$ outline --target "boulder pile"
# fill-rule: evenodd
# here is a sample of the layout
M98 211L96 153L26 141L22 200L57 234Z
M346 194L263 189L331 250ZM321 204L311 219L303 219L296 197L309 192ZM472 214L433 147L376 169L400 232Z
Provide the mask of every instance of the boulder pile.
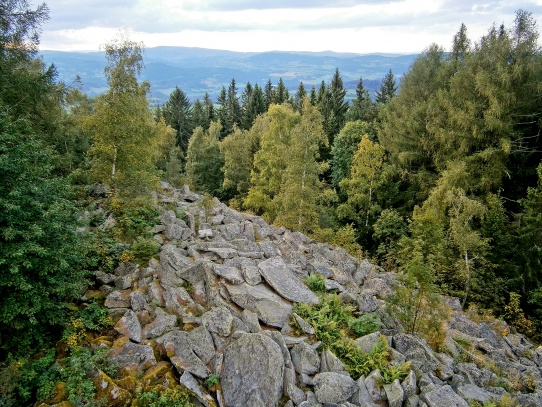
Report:
M400 324L388 315L385 309L385 299L394 289L394 275L365 260L355 259L343 249L315 241L302 234L269 225L260 217L236 212L215 199L210 206L202 203L203 197L186 188L175 189L163 182L163 192L154 196L162 209L160 221L153 229L154 238L160 245L160 254L145 265L123 263L112 274L102 273L96 277L101 291L107 294L105 302L116 322L115 329L120 335L114 342L103 340L96 346L107 347L109 359L121 367L122 379L112 380L101 371L95 380L108 406L125 405L136 382L163 386L175 380L190 390L196 402L206 407L341 406L389 406L468 407L470 402L498 402L506 396L524 406L542 406L542 353L522 335L507 332L503 337L491 324L469 320L456 299L447 299L451 309L444 352L435 352L418 336L405 333ZM354 306L359 315L376 311L382 321L379 331L356 339L356 343L367 353L383 335L387 340L395 363L410 361L411 369L404 379L384 385L378 369L354 380L338 357L317 340L313 326L295 312L295 303L317 304L320 298L303 283L310 273L324 276L326 290L337 293L344 302ZM215 378L216 386L208 386L210 376Z

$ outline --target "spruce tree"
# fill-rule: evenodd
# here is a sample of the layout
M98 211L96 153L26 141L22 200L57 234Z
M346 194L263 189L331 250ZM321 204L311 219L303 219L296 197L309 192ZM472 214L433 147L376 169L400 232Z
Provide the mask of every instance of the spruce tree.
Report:
M375 94L375 102L380 105L384 105L391 101L395 96L398 88L393 74L391 68L383 79L379 89Z

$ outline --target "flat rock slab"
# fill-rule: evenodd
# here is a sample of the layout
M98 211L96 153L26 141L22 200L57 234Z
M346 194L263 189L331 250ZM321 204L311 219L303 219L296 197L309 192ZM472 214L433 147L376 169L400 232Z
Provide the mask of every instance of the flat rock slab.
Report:
M284 366L284 360L279 345L270 338L262 334L244 334L224 350L224 366L221 378L221 386L226 406L231 407L272 407L277 406L282 394Z
M271 286L283 297L291 301L303 303L308 303L313 304L318 303L318 297L306 286L302 282L289 265L284 261L282 257L274 257L259 263L258 266L262 275L267 283Z
M198 356L193 351L188 333L183 331L170 332L163 341L164 346L172 364L176 367L180 374L181 374L187 371L200 378L205 378L210 374L209 370Z
M468 403L453 391L450 385L446 385L429 392L424 396L425 401L429 407L469 407Z
M226 285L231 300L241 307L257 314L259 319L264 323L271 326L282 328L288 321L293 308L292 305L287 302L268 288L263 285L252 286L246 283L236 285Z

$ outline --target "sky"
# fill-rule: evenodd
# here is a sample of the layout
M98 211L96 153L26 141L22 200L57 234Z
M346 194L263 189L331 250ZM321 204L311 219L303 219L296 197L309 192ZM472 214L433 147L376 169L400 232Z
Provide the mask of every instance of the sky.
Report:
M130 39L143 42L145 47L168 46L183 46L247 52L280 51L329 51L359 53L419 53L434 42L449 51L454 36L462 22L466 24L469 38L476 42L493 24L509 26L513 25L516 10L523 9L532 13L540 28L542 20L542 0L509 1L503 0L396 0L392 1L368 0L76 0L43 0L48 4L50 20L43 25L40 49L45 50L96 51L115 38L121 30L128 31Z

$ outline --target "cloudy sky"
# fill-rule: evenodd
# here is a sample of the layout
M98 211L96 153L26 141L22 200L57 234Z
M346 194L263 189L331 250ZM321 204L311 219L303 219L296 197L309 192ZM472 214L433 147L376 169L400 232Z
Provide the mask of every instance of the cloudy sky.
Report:
M462 22L466 23L470 39L476 40L494 24L512 26L516 9L523 9L531 12L541 28L542 14L542 0L509 1L505 0L324 0L76 0L44 0L50 8L50 20L44 25L41 40L41 49L54 50L98 50L100 46L112 40L121 28L128 29L131 39L144 42L146 47L169 45L222 49L238 51L267 51L271 50L352 52L357 53L385 52L400 53L420 52L430 44L435 43L449 49L453 37Z

